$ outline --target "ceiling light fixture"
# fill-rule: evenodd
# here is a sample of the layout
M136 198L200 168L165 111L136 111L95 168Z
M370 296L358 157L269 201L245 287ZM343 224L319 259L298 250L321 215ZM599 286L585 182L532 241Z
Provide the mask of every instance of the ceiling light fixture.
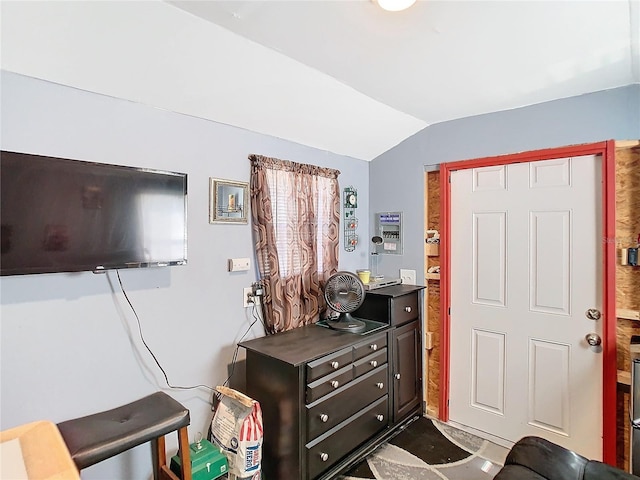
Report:
M372 0L376 3L383 9L387 11L393 11L391 12L401 11L407 9L413 5L417 0Z

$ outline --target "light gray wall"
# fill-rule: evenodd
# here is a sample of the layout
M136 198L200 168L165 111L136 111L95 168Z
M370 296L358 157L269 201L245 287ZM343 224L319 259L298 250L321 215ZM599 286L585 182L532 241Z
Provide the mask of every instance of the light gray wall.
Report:
M227 273L226 261L232 257L254 257L250 225L212 225L208 223L208 178L215 177L248 182L250 152L339 169L341 188L352 185L359 191L360 232L368 232L369 162L341 156L244 130L83 91L7 72L1 72L1 148L8 150L188 173L188 266L121 271L122 282L137 313L144 337L175 386L220 385L227 376L227 365L231 362L234 346L253 321L249 309L242 308L242 288L256 280L255 271ZM191 411L190 440L200 431L205 435L211 418L209 391L201 389L183 391L166 389L163 376L141 342L136 319L121 291L115 271L100 275L89 273L28 275L1 278L0 428L4 429L43 418L56 422L112 408L163 388ZM148 445L83 470L83 479L148 478L152 469ZM363 246L348 254L340 247L340 268L353 271L367 266L368 254ZM250 331L247 338L264 335L259 322ZM177 443L173 435L167 439L169 448L175 450Z
M371 234L374 228L373 218L376 212L402 211L404 227L404 252L402 256L380 255L380 273L390 277L398 277L400 268L417 269L418 284L424 277L424 166L447 162L614 139L619 140L640 138L640 84L623 87L502 112L465 118L429 126L372 161L370 169L370 188Z

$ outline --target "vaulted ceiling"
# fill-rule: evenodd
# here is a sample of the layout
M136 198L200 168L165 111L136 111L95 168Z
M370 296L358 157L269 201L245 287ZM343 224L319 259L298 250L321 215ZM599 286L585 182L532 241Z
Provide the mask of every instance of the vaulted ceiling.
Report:
M429 125L453 119L519 107L640 82L640 2L636 0L574 1L487 1L421 0L404 12L385 12L371 0L207 1L1 1L2 69L239 127L368 161Z

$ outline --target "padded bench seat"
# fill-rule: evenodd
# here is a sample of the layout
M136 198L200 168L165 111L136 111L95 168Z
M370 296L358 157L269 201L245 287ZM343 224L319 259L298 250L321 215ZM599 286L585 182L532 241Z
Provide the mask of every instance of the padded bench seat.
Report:
M175 478L166 465L166 456L164 435L173 431L178 431L180 452L182 464L189 473L182 472L182 480L191 480L191 468L187 430L190 420L189 410L181 404L163 392L157 392L128 404L106 411L59 423L58 428L79 471L146 442L154 440L154 447L157 452L157 462L154 469L156 478Z

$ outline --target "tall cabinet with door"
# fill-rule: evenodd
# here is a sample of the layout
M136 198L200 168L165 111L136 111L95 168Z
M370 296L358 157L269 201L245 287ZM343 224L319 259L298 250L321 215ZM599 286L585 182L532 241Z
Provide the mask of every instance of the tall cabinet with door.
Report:
M422 286L400 284L373 290L367 292L363 305L352 314L356 317L370 319L390 324L392 328L389 333L390 351L390 374L393 387L393 394L391 411L392 421L397 422L412 414L422 413L422 330L421 326L422 318Z

